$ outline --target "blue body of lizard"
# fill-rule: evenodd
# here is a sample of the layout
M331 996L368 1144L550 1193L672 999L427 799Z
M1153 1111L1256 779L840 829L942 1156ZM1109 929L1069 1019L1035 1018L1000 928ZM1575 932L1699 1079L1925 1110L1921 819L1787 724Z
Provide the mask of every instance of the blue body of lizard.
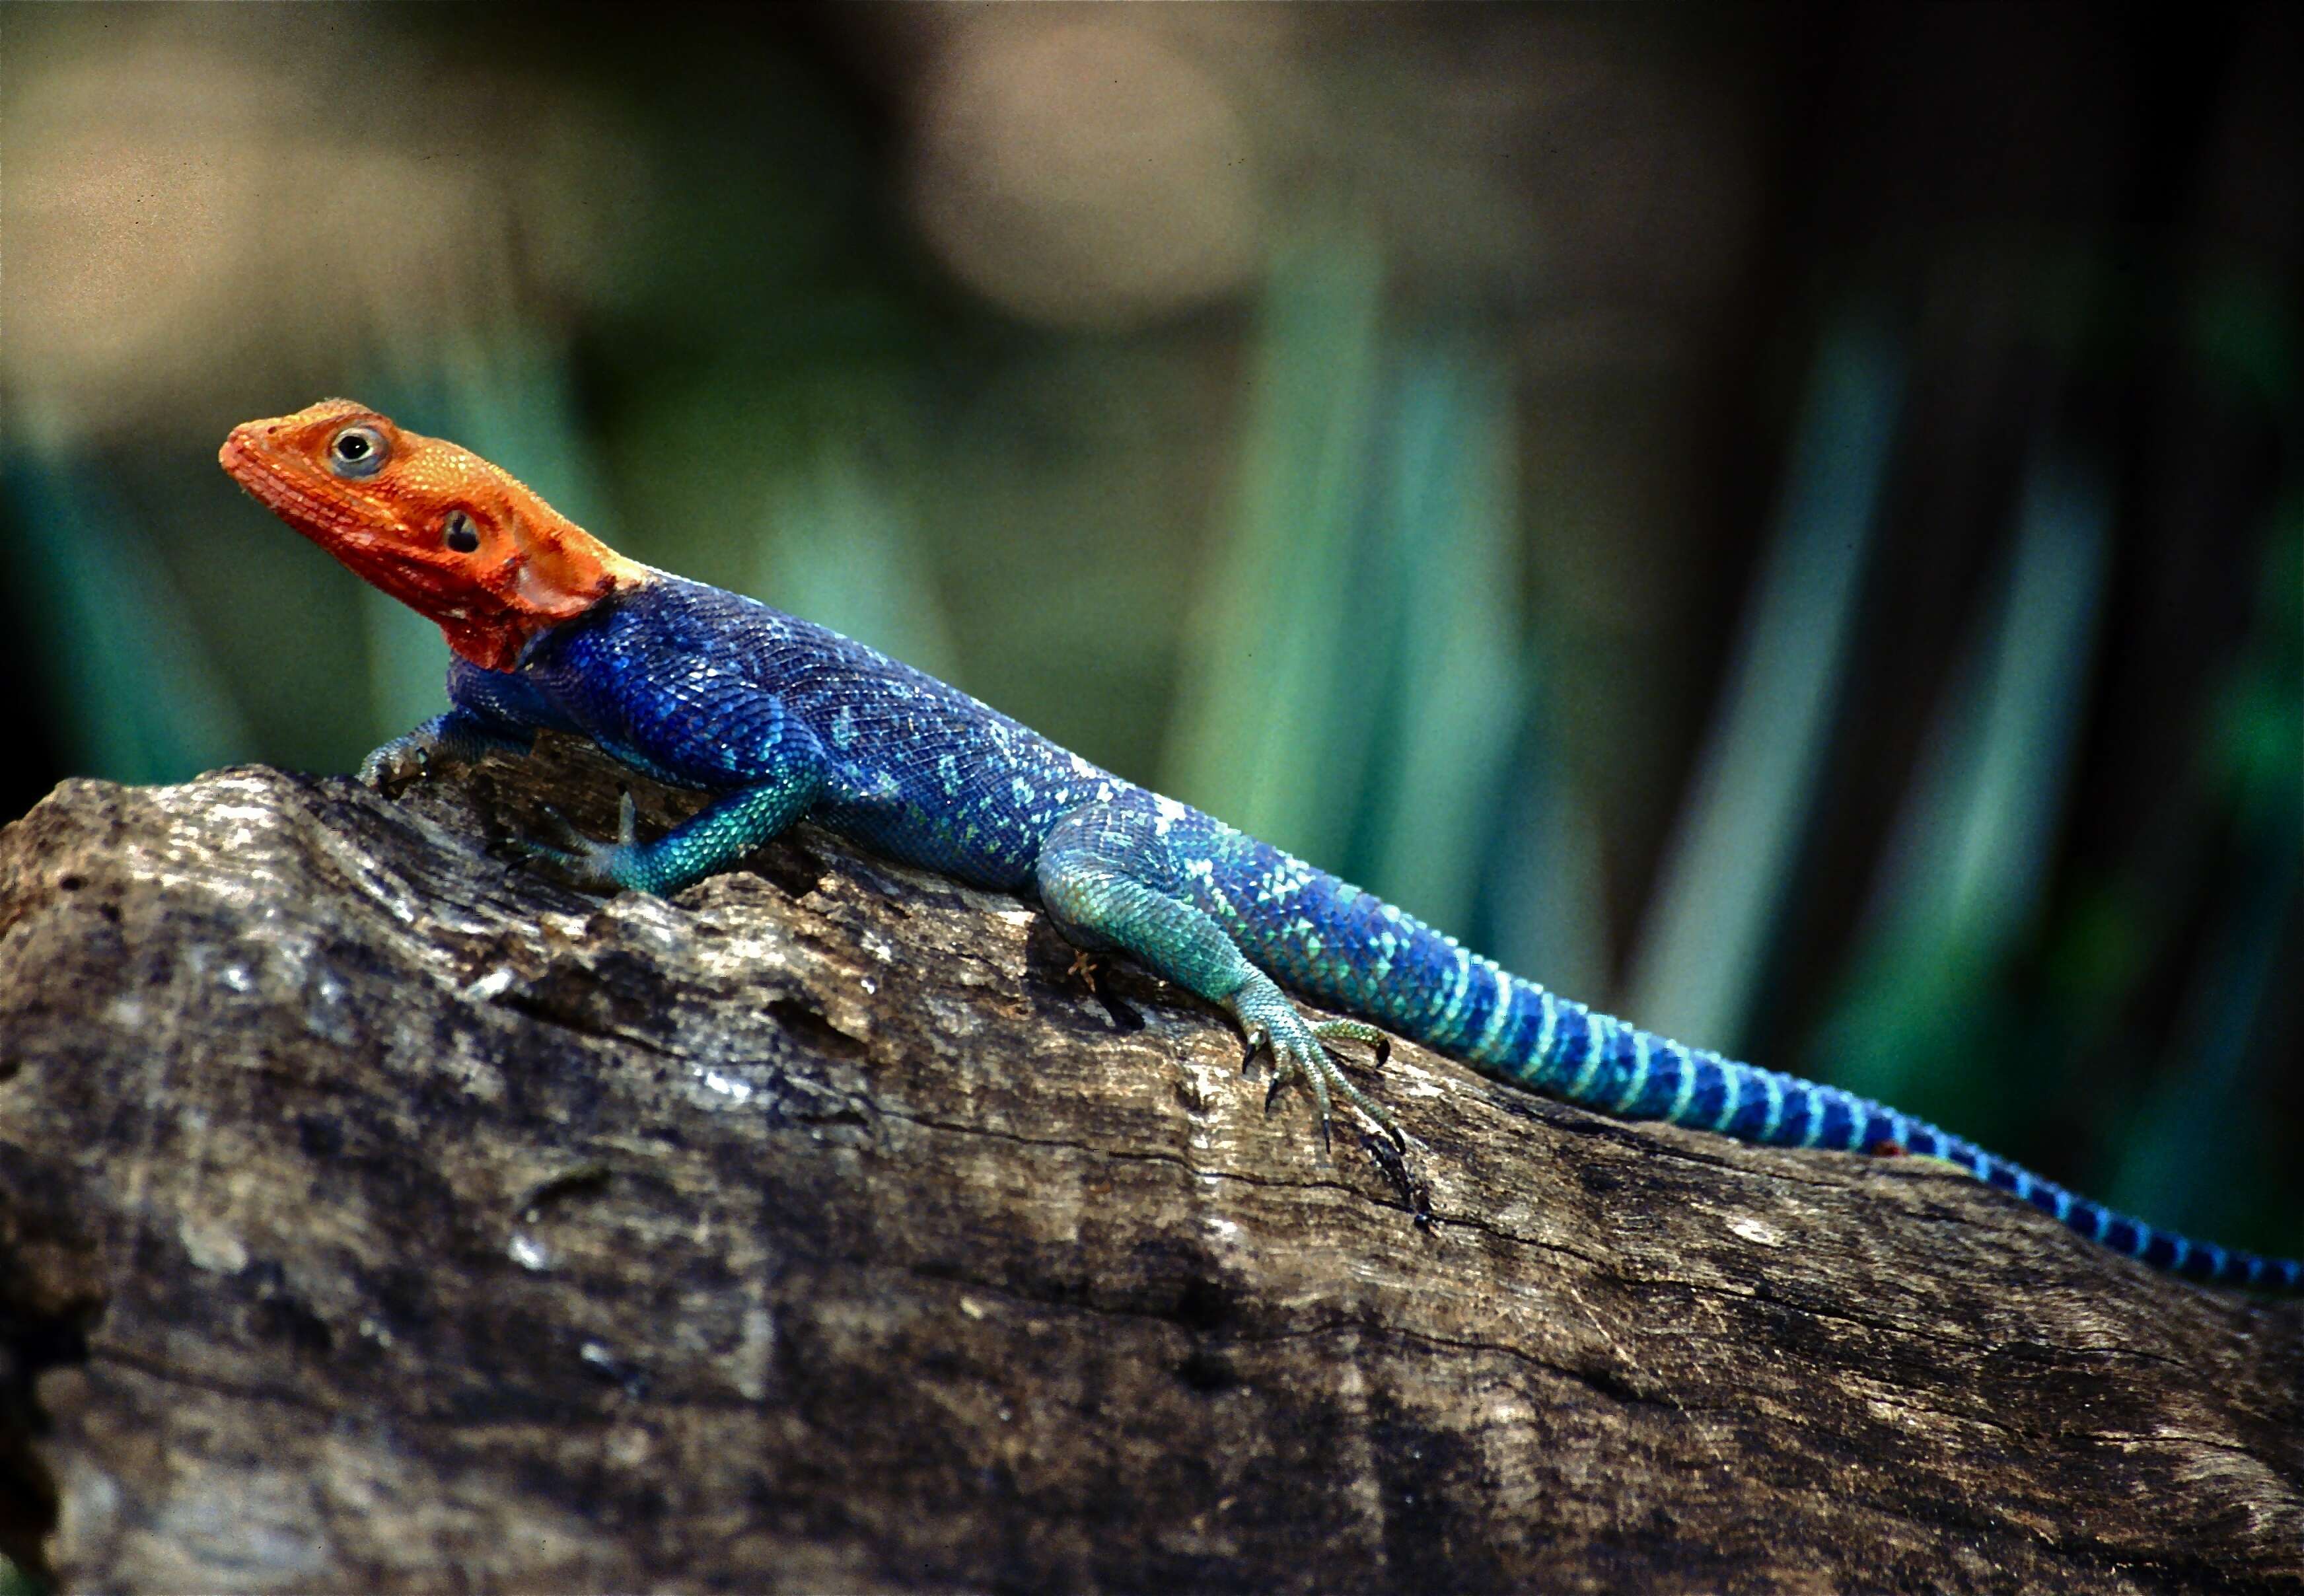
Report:
M718 794L702 812L657 839L583 845L563 856L593 880L663 892L724 868L803 814L882 853L987 887L1038 894L1069 938L1090 949L1120 950L1226 1010L1275 1060L1275 1080L1299 1078L1318 1095L1324 1125L1333 1091L1390 1124L1336 1069L1322 1044L1343 1037L1377 1040L1369 1026L1303 1019L1280 987L1379 1023L1507 1082L1622 1116L1666 1120L1761 1143L1848 1150L1899 1150L1954 1163L2116 1251L2199 1279L2279 1290L2304 1285L2304 1265L2192 1242L2117 1214L1933 1126L1837 1089L1725 1059L1643 1031L1513 976L1389 904L1189 807L1112 776L951 687L827 630L712 587L657 573L534 638L512 669L453 666L450 713L375 756L371 775L420 750L468 753L491 743L523 747L538 726L580 734L648 776Z

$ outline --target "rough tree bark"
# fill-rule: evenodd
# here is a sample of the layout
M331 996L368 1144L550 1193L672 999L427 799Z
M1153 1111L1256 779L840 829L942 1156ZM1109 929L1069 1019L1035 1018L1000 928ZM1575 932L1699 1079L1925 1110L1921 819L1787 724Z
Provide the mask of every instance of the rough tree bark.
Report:
M1324 1159L1297 1103L1267 1120L1218 1018L1131 969L1106 969L1093 992L1030 906L884 863L810 831L671 901L573 892L490 845L549 802L605 829L620 773L562 747L385 802L344 781L241 768L166 790L71 782L0 836L0 1138L1 1544L72 1590L913 1588L2122 1591L2304 1586L2304 1308L2205 1292L2098 1252L2016 1202L1923 1164L1763 1150L1537 1101L1404 1047L1381 1086L1423 1147L1437 1227L1419 1229L1376 1166L1346 1144Z

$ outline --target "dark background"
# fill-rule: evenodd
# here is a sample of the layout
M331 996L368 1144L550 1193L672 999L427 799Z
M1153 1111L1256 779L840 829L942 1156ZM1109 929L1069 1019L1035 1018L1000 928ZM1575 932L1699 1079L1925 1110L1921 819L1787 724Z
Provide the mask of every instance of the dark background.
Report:
M161 782L239 760L334 770L438 707L442 643L241 497L212 463L230 425L346 393L495 457L626 553L810 614L938 672L1114 768L1208 808L1429 915L1519 970L1663 1031L1881 1095L2158 1222L2256 1248L2304 1250L2304 1026L2297 980L2304 859L2304 27L2284 4L2141 15L2083 6L797 8L777 14L450 7L15 7L0 13L1 668L19 706L0 817L72 774Z

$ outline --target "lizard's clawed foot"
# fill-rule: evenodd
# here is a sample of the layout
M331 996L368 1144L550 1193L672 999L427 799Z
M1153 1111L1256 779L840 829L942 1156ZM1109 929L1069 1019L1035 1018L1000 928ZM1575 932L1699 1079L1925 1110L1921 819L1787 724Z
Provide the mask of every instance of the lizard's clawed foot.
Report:
M389 796L431 774L437 760L436 739L428 731L419 729L393 739L367 754L357 771L357 779L364 785Z
M512 845L526 855L552 866L580 885L599 890L648 889L645 870L640 869L641 848L638 839L636 804L628 791L621 798L618 840L613 843L598 841L581 833L556 811L547 807L542 811L542 819L556 837L556 845L523 838L515 838Z
M1275 988L1266 991L1246 991L1234 998L1235 1014L1241 1019L1247 1042L1242 1072L1249 1070L1259 1052L1271 1055L1272 1071L1265 1105L1269 1114L1288 1085L1302 1084L1314 1099L1325 1150L1333 1148L1332 1122L1335 1099L1340 1098L1398 1149L1405 1150L1408 1142L1388 1111L1368 1098L1346 1074L1326 1044L1330 1039L1365 1041L1377 1047L1380 1061L1389 1054L1389 1040L1377 1028L1351 1020L1332 1020L1312 1024Z
M486 723L468 713L453 709L372 751L362 761L356 776L362 784L390 796L410 784L431 777L449 767L474 763L494 749L524 754L531 744L532 734Z

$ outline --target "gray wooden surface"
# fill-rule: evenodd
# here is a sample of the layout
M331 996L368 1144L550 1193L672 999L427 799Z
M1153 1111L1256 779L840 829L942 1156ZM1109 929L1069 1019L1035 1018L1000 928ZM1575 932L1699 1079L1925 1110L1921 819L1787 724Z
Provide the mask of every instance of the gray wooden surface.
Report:
M1758 1150L1529 1099L1406 1047L1379 1079L1420 1148L1437 1227L1419 1229L1378 1167L1346 1140L1324 1159L1296 1099L1268 1119L1220 1019L1133 970L1107 968L1092 991L1033 908L868 859L809 830L670 902L572 891L491 844L546 801L605 830L619 775L564 747L385 802L345 781L239 768L166 790L70 783L0 836L0 1550L40 1558L64 1590L946 1590L2125 1591L2304 1588L2304 1308L2204 1292L2092 1249L2032 1210L1925 1164Z

